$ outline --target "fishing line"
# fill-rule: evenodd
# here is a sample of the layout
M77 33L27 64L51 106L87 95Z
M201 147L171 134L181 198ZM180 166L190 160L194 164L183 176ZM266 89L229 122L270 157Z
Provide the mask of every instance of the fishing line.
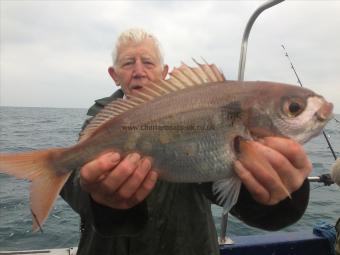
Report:
M311 190L315 190L319 188L324 187L324 185L319 185L321 186L317 186L313 188L311 188Z
M300 79L292 62L290 58L286 49L282 43L281 47L283 48L285 55L289 61L292 69L293 70L298 82L302 88L303 86ZM322 132L330 149L335 160L337 160L337 157L329 140L324 130L322 130ZM339 122L338 120L335 121ZM334 117L333 119L335 119Z

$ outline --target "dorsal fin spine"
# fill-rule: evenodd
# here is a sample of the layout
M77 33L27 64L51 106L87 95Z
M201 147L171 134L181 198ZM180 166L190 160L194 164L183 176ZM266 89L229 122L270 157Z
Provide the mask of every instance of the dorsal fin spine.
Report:
M203 67L203 65L201 64L193 58L193 61L198 65L198 69L196 69L196 73L199 73L197 74L202 78L203 78L203 82L205 83L206 82L211 82L212 80L210 76L205 70ZM202 77L202 73L205 76L205 77ZM200 73L201 71L201 74L199 74Z
M211 74L207 69L205 65L200 64L200 67L204 73L205 73L208 78L210 82L213 82L214 80Z
M145 90L146 90L154 95L154 97L158 97L162 95L160 94L155 90L147 86L146 86L142 89Z
M128 100L119 98L117 101L129 106L129 107L133 107L135 104L132 100Z
M180 71L178 71L172 75L181 83L186 87L190 87L194 85L194 83L184 75L184 73Z
M180 86L176 84L176 80L178 82L174 77L174 79L170 79L165 81L162 81L163 84L167 84L165 85L172 89L173 92L174 90L174 92L179 90L183 88L183 87Z
M151 82L152 85L156 87L160 90L162 91L166 94L170 92L172 92L166 88L162 87L157 84L153 82Z
M185 68L187 69L183 70L183 74L186 78L190 80L193 85L199 85L199 81L194 79L196 78L196 77L194 72L189 68Z
M171 77L172 79L168 81L170 83L174 85L180 89L187 88L191 86L188 84L179 77L178 78L178 74L173 73Z
M117 105L115 110L113 111L118 112L123 112L127 110L123 108L120 107L122 106Z
M127 100L131 100L134 101L139 105L145 102L145 100L141 98L133 96L129 96L129 99Z
M147 101L152 100L153 98L153 97L144 93L140 91L139 91L135 92L135 94L136 96L141 98Z
M120 102L118 101L116 105L121 107L122 108L127 110L131 108L132 107L122 102Z
M137 106L135 105L140 105L136 102L134 101L136 100L131 100L133 99L129 100L128 100L132 107Z
M200 77L197 77L197 75L193 70L193 68L189 68L186 64L183 63L183 72L185 76L189 79L196 85L200 84L201 82L201 81Z
M111 111L120 110L125 111L123 110L127 110L130 108L126 108L118 104L117 104L115 108L114 109L110 109Z
M160 83L164 84L162 85L164 86L170 90L170 92L174 92L178 90L177 87L172 86L169 82L168 84L168 81L162 80L160 80Z
M211 68L214 74L218 81L220 81L220 82L225 80L223 73L220 71L218 69L214 63L213 65L212 63Z
M202 72L203 72L200 68L195 68L194 70L193 68L193 72L197 75L197 77L200 81L202 83L206 83L207 81L205 74L203 73L203 74L205 77L202 77Z

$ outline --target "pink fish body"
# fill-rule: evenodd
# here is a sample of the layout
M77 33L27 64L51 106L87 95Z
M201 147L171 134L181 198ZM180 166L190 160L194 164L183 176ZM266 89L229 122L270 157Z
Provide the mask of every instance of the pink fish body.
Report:
M132 152L150 156L154 159L154 167L159 170L160 178L172 182L216 182L216 190L225 202L225 210L229 210L237 200L240 185L240 181L233 170L233 162L237 157L236 149L239 138L254 139L266 136L275 136L288 137L304 143L314 136L318 135L332 115L332 104L313 92L296 86L269 82L247 82L227 81L214 65L200 65L196 69L183 65L173 71L170 79L153 84L137 92L132 98L113 101L93 118L81 135L79 143L69 148L51 149L15 154L0 154L0 172L31 180L31 208L33 216L33 229L37 230L44 222L56 198L71 172L107 151L115 151L125 155Z

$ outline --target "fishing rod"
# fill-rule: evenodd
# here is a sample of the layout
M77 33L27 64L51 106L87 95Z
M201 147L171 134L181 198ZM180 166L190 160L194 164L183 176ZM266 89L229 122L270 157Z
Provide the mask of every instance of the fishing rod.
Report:
M282 43L281 47L283 48L285 55L290 63L292 70L293 70L298 82L301 87L303 87L303 86L300 79L292 62L290 58L286 49ZM335 160L337 160L337 157L333 148L327 136L325 131L323 129L322 132L330 149Z
M323 186L329 186L333 184L334 184L334 182L330 174L323 174L319 176L312 176L308 177L309 182L313 182L322 183L325 185Z

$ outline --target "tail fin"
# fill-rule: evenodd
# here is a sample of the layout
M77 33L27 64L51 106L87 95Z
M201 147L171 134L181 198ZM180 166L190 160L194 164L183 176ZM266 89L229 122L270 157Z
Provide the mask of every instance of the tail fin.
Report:
M57 156L66 149L49 149L45 150L14 154L0 154L0 172L15 176L16 177L22 179L26 179L31 181L30 192L30 202L33 219L33 231L37 231L45 221L61 189L71 173L66 170L61 172L60 170L56 169L55 164Z

